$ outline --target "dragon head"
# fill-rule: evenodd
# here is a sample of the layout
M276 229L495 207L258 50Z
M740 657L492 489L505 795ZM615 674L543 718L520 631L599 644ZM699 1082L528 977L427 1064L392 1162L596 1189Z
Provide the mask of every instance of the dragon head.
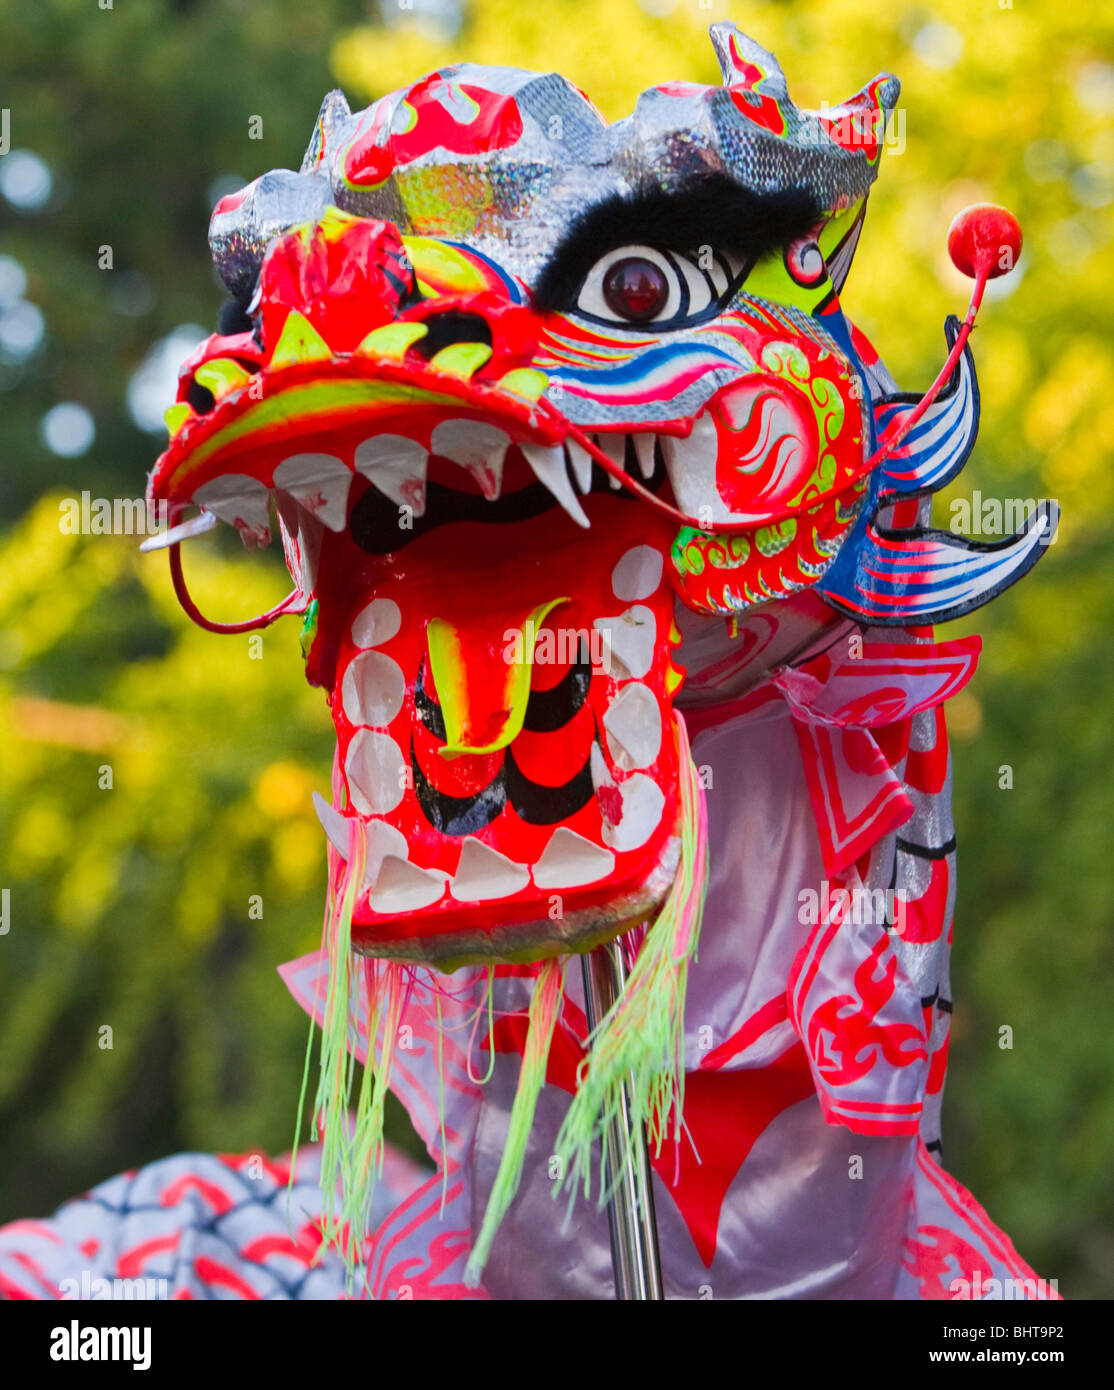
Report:
M793 655L833 623L924 623L972 608L1031 564L1052 522L1046 512L1004 546L983 549L917 526L893 530L894 506L939 488L962 467L976 434L978 395L965 347L945 389L883 460L877 440L910 419L916 399L887 393L884 369L839 306L899 84L882 74L841 106L812 114L793 105L776 59L727 23L712 28L724 85L666 84L643 92L631 117L609 126L579 89L556 74L451 65L353 115L339 92L326 98L300 171L271 171L216 206L209 234L215 263L235 301L221 326L184 365L169 445L150 478L151 498L204 511L169 534L174 542L220 517L256 544L270 541L273 508L296 589L280 610L303 612L308 680L327 689L338 738L332 801L318 807L338 859L361 854L352 942L368 955L439 963L543 957L607 940L653 914L680 862L682 757L671 709L687 673L686 700L716 699Z

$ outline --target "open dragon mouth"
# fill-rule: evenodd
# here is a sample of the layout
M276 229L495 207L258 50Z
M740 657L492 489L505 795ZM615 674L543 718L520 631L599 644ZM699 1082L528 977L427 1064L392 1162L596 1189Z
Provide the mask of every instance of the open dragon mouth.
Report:
M191 500L238 527L246 540L268 541L272 505L307 622L303 642L310 682L326 687L337 733L332 802L317 798L319 816L337 856L347 861L361 836L364 866L353 922L353 945L378 956L435 960L446 966L496 957L530 959L607 939L651 914L669 889L680 856L678 761L671 702L681 683L668 561L677 527L633 500L574 442L555 443L556 425L529 399L467 367L483 356L445 348L430 361L414 350L414 325L393 325L358 353L324 356L305 320L292 314L264 362L248 341L213 338L190 372L182 393L196 400L152 478L152 491L178 504ZM654 435L596 436L648 489L671 497L664 450ZM510 385L537 389L541 374L510 368Z
M664 570L669 528L644 522L640 509L610 495L584 499L593 527L587 532L553 505L517 520L446 520L391 554L344 552L369 545L381 499L368 492L355 507L346 540L325 555L318 584L320 611L311 662L336 660L331 701L338 737L333 807L318 806L337 852L347 857L352 831L365 837L366 867L353 927L354 943L379 955L457 960L490 956L537 958L542 938L552 952L610 937L650 913L668 889L679 857L676 747L670 705L682 677L673 662L672 594ZM529 484L511 496L527 512L539 502Z

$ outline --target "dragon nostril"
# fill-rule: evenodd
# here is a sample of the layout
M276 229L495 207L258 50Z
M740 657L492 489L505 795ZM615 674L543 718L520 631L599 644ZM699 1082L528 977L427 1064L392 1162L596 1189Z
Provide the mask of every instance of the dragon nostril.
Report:
M475 314L451 311L431 316L423 321L428 329L426 335L414 344L413 350L429 359L446 347L459 343L482 343L490 347L492 343L491 329L486 320Z
M196 380L192 380L189 385L186 396L187 401L199 415L206 414L213 409L215 402L214 394L207 388L203 386Z

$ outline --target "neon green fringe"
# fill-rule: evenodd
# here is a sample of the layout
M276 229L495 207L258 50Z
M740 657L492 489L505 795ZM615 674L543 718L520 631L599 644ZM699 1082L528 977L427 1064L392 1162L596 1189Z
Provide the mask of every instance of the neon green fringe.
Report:
M545 1081L549 1054L556 1022L561 1010L563 994L562 964L556 958L545 961L535 982L528 1013L528 1029L521 1068L503 1153L485 1212L481 1230L473 1244L465 1270L464 1281L470 1287L478 1287L495 1235L520 1185L526 1149L540 1092Z
M578 1087L556 1141L555 1152L561 1163L561 1177L553 1191L569 1186L573 1197L579 1185L590 1196L593 1144L601 1144L600 1206L612 1195L606 1181L609 1127L620 1111L623 1087L627 1086L633 1124L631 1132L618 1125L622 1150L617 1156L619 1173L627 1159L631 1135L644 1124L649 1142L659 1154L671 1114L674 1138L681 1139L684 1078L684 1011L689 963L696 958L707 873L707 828L703 793L692 759L683 717L675 716L680 761L682 850L678 873L660 913L646 935L623 992L589 1038L590 1050L580 1067Z
M356 1009L360 995L360 978L366 963L352 951L351 932L353 914L366 863L366 844L363 835L353 832L349 857L341 872L340 882L330 891L325 931L328 960L328 982L320 1035L320 1064L312 1124L320 1136L324 1242L343 1255L351 1283L361 1256L374 1184L382 1172L384 1110L399 1025L403 991L402 969L394 963L381 963L377 978L369 981L368 1016L363 1040L366 1050L354 1113L348 1118L359 1062L355 1055L358 1032ZM303 1111L311 1052L308 1047L299 1111L299 1130ZM377 1057L376 1042L381 1032L382 1046Z

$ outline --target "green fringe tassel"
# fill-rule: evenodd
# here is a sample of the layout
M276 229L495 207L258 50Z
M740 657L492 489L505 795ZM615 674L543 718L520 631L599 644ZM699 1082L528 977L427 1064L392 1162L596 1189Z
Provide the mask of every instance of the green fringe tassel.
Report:
M354 832L339 882L330 892L326 915L325 942L329 960L328 983L321 1030L319 1078L315 1097L312 1122L322 1145L321 1174L324 1245L334 1247L345 1259L351 1287L361 1257L374 1185L382 1172L384 1112L400 1018L403 993L402 969L395 963L380 963L368 976L368 1015L365 1037L366 1052L354 1112L350 1121L349 1113L359 1060L354 1056L357 1028L354 1005L359 998L360 976L367 964L352 951L351 928L355 904L365 871L366 844L363 836ZM312 1023L299 1109L299 1131L307 1087L314 1027ZM377 1058L376 1042L381 1031L384 1043Z
M683 717L675 716L681 768L682 854L678 872L664 905L645 938L622 994L589 1038L590 1051L579 1068L578 1087L556 1141L555 1152L561 1162L561 1178L555 1186L555 1194L569 1185L573 1199L578 1186L590 1197L593 1145L599 1143L601 1151L600 1206L612 1195L607 1183L608 1135L621 1106L623 1087L627 1087L635 1135L644 1124L649 1142L659 1154L671 1113L675 1138L681 1135L684 1079L684 1010L689 962L696 958L707 873L707 825L703 794L692 759ZM621 1145L616 1172L620 1173L628 1158L631 1134L620 1124Z
M473 1244L465 1270L464 1281L470 1287L478 1287L495 1235L520 1185L526 1148L532 1126L538 1098L546 1077L548 1059L556 1022L561 1010L563 991L562 964L554 958L544 963L535 982L528 1013L528 1028L519 1078L510 1118L508 1133L496 1178L489 1198L480 1232Z

